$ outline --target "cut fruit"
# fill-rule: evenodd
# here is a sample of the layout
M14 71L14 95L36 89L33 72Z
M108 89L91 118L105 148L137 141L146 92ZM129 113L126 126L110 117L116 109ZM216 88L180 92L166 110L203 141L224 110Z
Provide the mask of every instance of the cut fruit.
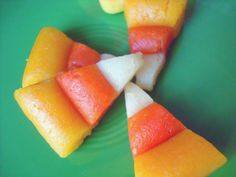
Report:
M55 80L56 79L52 79L34 85L16 90L14 95L19 105L25 114L48 143L61 157L65 157L72 153L76 148L80 146L86 136L90 134L92 127L85 122L82 117L76 110L70 101L63 92Z
M101 60L103 60L110 59L116 57L114 55L106 53L101 54L101 58L100 56Z
M122 12L124 9L124 0L99 0L101 6L104 12L105 12L109 14L114 14Z
M113 87L116 91L120 93L124 88L127 83L131 80L137 71L142 65L143 63L142 55L141 53L138 53L134 54L126 55L118 57L117 57L107 60L103 60L97 63L97 65L100 70Z
M68 63L68 70L75 69L73 68L81 67L97 63L100 59L100 54L95 50L89 47L84 44L74 42L72 49L69 56Z
M166 53L171 42L173 38L173 29L169 27L159 26L141 26L139 27L134 27L129 29L129 40L130 52L132 53L141 52L144 54L162 53Z
M153 88L156 82L157 78L163 67L165 63L165 58L164 54L161 53L157 54L143 55L144 60L144 64L143 65L136 74L136 84L142 88L143 89L149 91L153 90Z
M126 0L125 2L124 9L126 20L128 27L128 28L140 26L165 26L173 28L174 32L174 36L175 38L178 34L180 30L183 23L187 1L188 0Z
M129 82L125 88L125 100L127 116L128 118L132 117L132 116L140 111L149 105L153 103L153 99L146 93L140 88L136 85L130 82L130 84Z
M91 65L82 68L78 68L65 73L62 73L57 76L57 80L65 92L69 97L76 107L78 111L82 114L86 121L91 125L95 126L105 112L116 98L119 95L105 78L96 65Z
M64 33L61 32L56 29L49 27L47 27L42 29L38 35L30 55L25 69L22 84L23 88L24 87L49 79L55 76L57 73L66 69L68 58L69 53L73 44L73 41L67 37Z
M124 56L98 62L97 64L75 69L67 72L62 73L57 76L57 80L65 92L73 103L77 109L83 116L84 118L90 125L95 126L125 86L133 77L137 71L141 66L143 61L141 54L134 54L130 55Z
M145 153L138 156L134 158L135 177L164 177L168 176L175 177L173 176L190 177L203 177L207 176L214 171L224 164L227 160L225 156L218 151L213 145L206 140L200 136L189 130L185 130L158 146Z
M138 155L147 151L169 139L185 129L184 125L178 120L162 106L156 103L153 103L143 109L130 118L128 120L128 130L131 150L134 156Z
M125 95L126 109L128 120L128 131L130 143L131 150L134 156L141 154L158 145L185 129L185 126L179 121L170 113L165 108L158 104L153 102L153 101L149 95L136 85L130 82L125 88Z

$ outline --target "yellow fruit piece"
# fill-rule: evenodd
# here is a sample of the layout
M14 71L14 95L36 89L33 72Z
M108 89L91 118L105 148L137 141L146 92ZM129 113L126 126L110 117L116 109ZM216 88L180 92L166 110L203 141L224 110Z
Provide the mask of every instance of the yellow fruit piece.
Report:
M41 30L38 35L31 52L25 69L22 84L23 88L24 87L37 83L44 80L52 78L57 73L65 69L67 65L67 61L69 53L73 43L73 41L67 37L64 33L61 32L56 29L50 27L46 27Z
M135 173L135 177L205 177L218 168L224 164L227 160L214 146L203 138L188 129L183 131L167 141L156 147L150 150L145 153L138 156L134 159Z
M174 31L175 38L178 34L180 30L183 23L187 1L188 0L126 0L124 10L127 23L129 28L131 27L140 26L165 26L172 27Z
M111 14L114 14L122 12L124 9L124 0L99 0L101 6L104 12Z
M55 80L56 79L52 79L34 85L16 90L14 94L16 100L25 114L52 148L62 157L65 157L74 151L83 141L86 136L90 134L92 128L83 120L81 116L74 108L71 102L67 98L64 94Z

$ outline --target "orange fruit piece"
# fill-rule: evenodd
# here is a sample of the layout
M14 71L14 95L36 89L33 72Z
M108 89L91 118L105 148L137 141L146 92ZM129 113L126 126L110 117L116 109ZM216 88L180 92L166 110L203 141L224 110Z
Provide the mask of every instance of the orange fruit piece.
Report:
M227 161L226 157L213 146L213 145L203 138L190 130L186 129L172 138L156 147L134 158L135 177L174 177L178 176L185 177L203 177L207 176L214 171L223 165Z
M159 104L155 103L152 103L140 111L130 118L128 120L128 131L130 143L131 150L134 156L141 154L162 143L178 133L184 130L185 126L177 119L167 110Z
M112 103L115 100L119 93L115 91L113 87L110 84L105 78L96 65L90 65L85 67L75 69L67 72L61 73L57 76L57 80L62 88L71 100L77 109L83 116L84 118L90 125L95 126Z
M42 29L39 33L32 49L26 66L25 69L23 77L22 86L25 87L54 77L57 73L66 69L67 65L68 58L71 48L73 44L73 41L66 36L65 34L58 30L54 28L48 27Z
M183 23L187 1L188 0L126 0L124 9L126 21L128 26L128 28L140 26L165 26L173 28L174 32L174 36L175 38L178 34L180 30Z
M92 127L87 124L83 119L80 113L75 109L73 105L67 97L63 92L58 84L55 79L51 79L34 85L16 90L14 94L15 98L22 110L28 118L33 124L39 132L48 143L60 157L65 157L67 156L80 146L86 136L90 134Z

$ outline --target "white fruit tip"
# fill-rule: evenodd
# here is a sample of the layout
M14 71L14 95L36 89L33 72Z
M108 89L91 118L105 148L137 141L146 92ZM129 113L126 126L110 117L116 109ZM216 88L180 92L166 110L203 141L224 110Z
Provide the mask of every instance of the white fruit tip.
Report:
M143 90L135 84L131 82L127 84L125 88L125 100L127 116L129 118L131 117L135 114L140 111L144 108L152 103L153 103L153 99Z
M103 55L102 53L100 57L101 59L102 60L110 59L116 57L112 54L106 53L103 53Z
M140 86L141 88L145 90L150 91L152 90L156 82L157 78L163 67L165 62L165 55L161 53L157 54L143 55L144 60L144 64L143 65L139 70L136 75L136 84Z
M105 77L113 87L116 91L120 93L124 88L127 83L132 79L138 70L142 65L143 63L142 55L141 53L137 53L135 54L125 55L123 56L112 58L108 60L103 60L97 63L97 65L98 67Z

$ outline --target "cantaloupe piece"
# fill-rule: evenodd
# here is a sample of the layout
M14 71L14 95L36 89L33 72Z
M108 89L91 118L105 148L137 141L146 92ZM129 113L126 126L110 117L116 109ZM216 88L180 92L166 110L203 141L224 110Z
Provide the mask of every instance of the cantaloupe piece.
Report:
M80 113L75 109L73 105L67 97L63 92L55 80L56 79L51 79L37 84L16 90L14 94L15 98L22 110L28 118L33 124L39 132L52 148L60 157L65 157L72 153L76 148L80 146L86 136L90 134L92 127L87 124L83 119Z
M227 161L226 157L213 146L213 145L203 138L190 130L185 130L158 146L134 158L134 163L135 177L198 177L205 177L207 176L220 167Z
M165 26L173 28L175 38L177 36L180 30L184 20L185 11L187 4L187 0L126 0L125 3L124 8L125 16L128 27L129 28L139 26Z
M48 27L42 29L39 33L32 49L26 66L25 69L23 77L22 86L24 87L49 79L53 77L59 72L65 70L67 66L68 57L72 46L73 45L73 41L66 36L65 34L54 28Z

